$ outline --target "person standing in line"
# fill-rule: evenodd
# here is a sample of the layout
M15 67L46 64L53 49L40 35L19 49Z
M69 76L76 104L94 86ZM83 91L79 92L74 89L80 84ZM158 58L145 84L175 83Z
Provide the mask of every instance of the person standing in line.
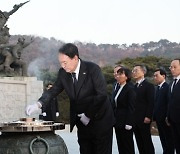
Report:
M112 139L113 127L115 120L113 112L110 101L108 97L105 78L104 77L99 66L94 63L81 60L79 56L78 48L72 43L68 43L59 48L59 61L62 67L59 71L57 79L52 88L47 91L43 93L38 102L28 106L26 110L27 115L30 115L38 110L43 104L47 104L53 97L55 97L64 90L69 97L70 101L70 131L72 132L74 126L77 125L77 130L78 142L80 146L80 154L112 154Z
M173 81L170 84L169 98L168 115L168 120L172 127L173 132L174 136L174 141L176 152L178 154L180 154L180 59L173 59L170 65L170 70L173 77Z
M154 85L147 81L144 76L147 72L147 70L145 66L141 65L136 65L132 71L134 80L135 78L136 83L134 88L136 93L135 109L134 116L134 125L133 129L135 136L137 144L138 149L140 154L155 154L155 150L153 144L151 136L151 132L150 129L153 112L154 102L154 98L155 90Z
M113 90L114 91L116 87L115 87L117 83L117 78L116 80L117 71L121 68L125 68L123 67L127 68L123 65L119 64L115 66L114 69L113 75L114 75L115 82L113 84L113 89L112 94L114 93ZM130 81L127 83L132 87L134 87L133 83ZM113 95L111 96L113 97ZM112 98L112 99L113 99L114 98Z
M154 73L154 80L157 85L155 97L155 103L154 107L153 120L156 121L157 126L161 143L163 151L163 154L174 154L175 151L173 141L172 129L170 125L167 124L166 120L167 116L168 100L169 85L168 84L166 81L166 72L162 69L156 69Z
M115 91L117 87L116 87L118 84L116 76L117 76L117 71L124 66L121 65L117 65L115 66L113 72L114 70L113 74L115 81L113 84L112 90L111 95L112 93L110 100L111 98L111 102L114 109L114 107L113 104L114 106L113 100L115 96L114 97Z
M59 112L58 105L57 97L53 98L49 101L51 102L46 105L42 106L42 112L43 120L48 121L55 121L58 116L59 116ZM46 90L50 90L48 89L52 88L53 84L52 83L48 83L47 88L46 86Z
M133 137L133 133L132 129L133 123L133 118L135 97L135 93L133 89L128 83L131 79L131 71L128 69L123 67L118 70L115 76L115 78L117 81L114 92L112 95L114 96L112 104L113 104L113 106L116 122L114 127L115 127L116 138L118 147L119 154L135 154Z

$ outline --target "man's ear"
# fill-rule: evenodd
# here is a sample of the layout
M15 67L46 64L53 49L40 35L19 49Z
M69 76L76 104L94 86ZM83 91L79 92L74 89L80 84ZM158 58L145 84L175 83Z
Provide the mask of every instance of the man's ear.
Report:
M74 56L74 57L77 61L79 59L77 55Z

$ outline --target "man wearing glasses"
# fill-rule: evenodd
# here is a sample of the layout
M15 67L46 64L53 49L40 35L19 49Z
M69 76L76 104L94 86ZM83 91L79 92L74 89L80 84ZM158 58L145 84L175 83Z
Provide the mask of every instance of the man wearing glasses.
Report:
M155 152L151 137L150 128L152 118L154 103L154 96L155 90L153 84L152 84L145 79L145 75L147 71L146 67L143 65L137 65L132 69L133 77L136 82L136 84L134 88L136 93L135 107L134 120L134 129L133 129L135 136L138 148L140 154L155 154Z

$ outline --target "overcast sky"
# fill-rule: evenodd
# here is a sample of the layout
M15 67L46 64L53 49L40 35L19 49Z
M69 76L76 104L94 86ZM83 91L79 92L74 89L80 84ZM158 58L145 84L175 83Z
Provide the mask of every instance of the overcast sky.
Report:
M103 43L116 44L125 44L140 43L140 44L151 41L158 41L161 39L167 39L170 41L180 43L180 0L32 0L26 4L10 17L7 24L10 29L10 34L13 35L17 34L26 35L34 35L51 38L52 37L65 42L72 42L77 41L94 43L98 44ZM14 7L12 6L26 1L23 0L0 0L0 10L5 11L9 11Z

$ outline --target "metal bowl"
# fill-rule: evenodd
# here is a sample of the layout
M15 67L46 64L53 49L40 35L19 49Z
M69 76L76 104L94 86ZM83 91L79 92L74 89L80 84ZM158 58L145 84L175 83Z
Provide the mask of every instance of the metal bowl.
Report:
M32 122L35 121L35 118L27 117L23 118L20 118L20 121L28 122Z

